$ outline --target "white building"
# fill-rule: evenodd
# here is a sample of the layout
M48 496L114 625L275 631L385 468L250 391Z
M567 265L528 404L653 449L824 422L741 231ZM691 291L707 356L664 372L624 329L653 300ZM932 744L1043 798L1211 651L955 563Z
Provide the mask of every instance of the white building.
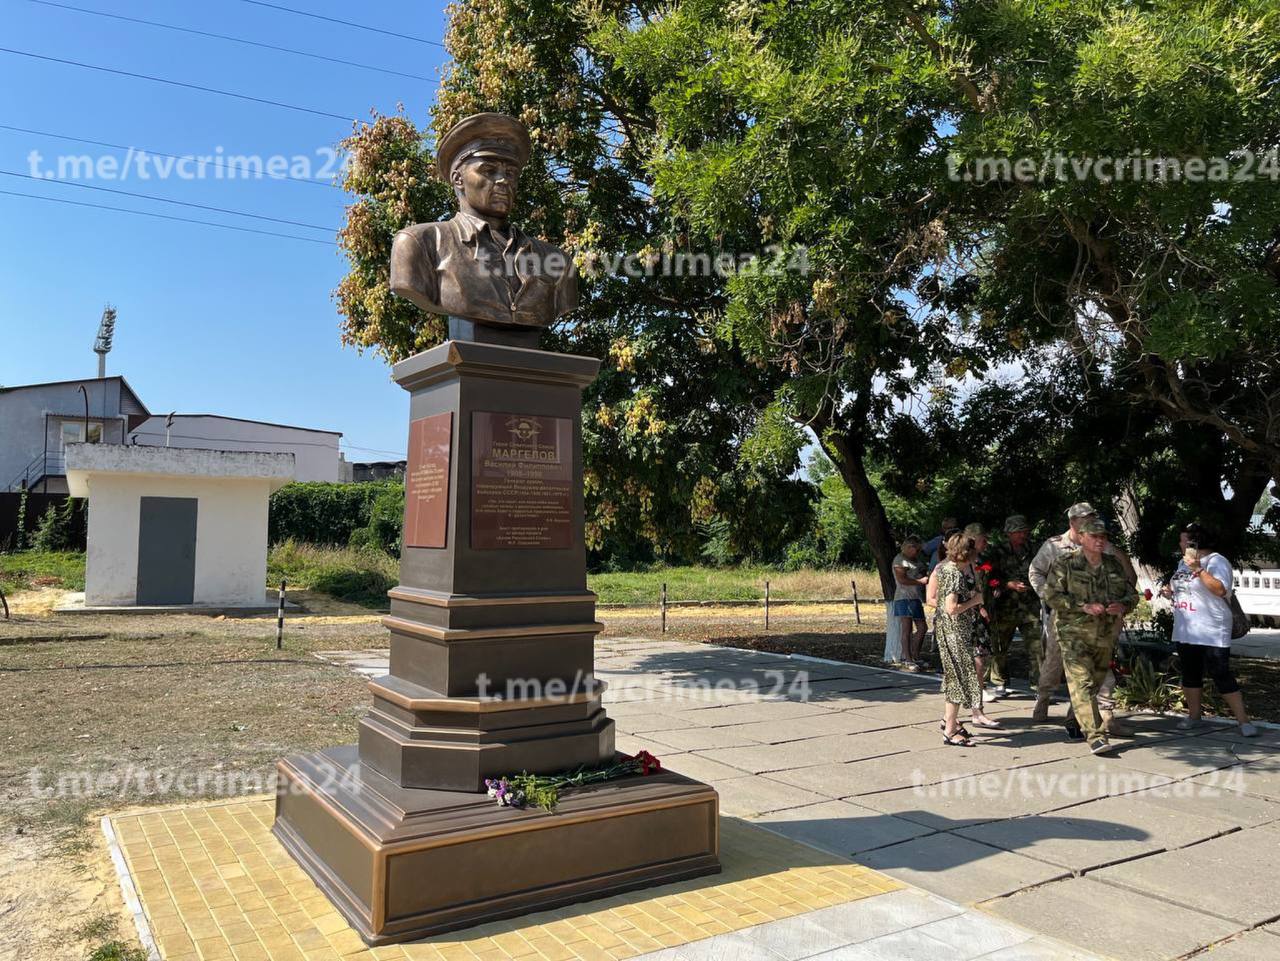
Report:
M130 439L140 445L163 447L293 454L297 481L341 482L339 443L341 432L297 427L209 414L154 415L130 432Z
M294 478L292 454L182 449L144 446L74 443L66 445L66 474L71 496L88 497L88 524L85 607L157 607L180 606L258 608L264 607L268 544L268 501L272 492Z

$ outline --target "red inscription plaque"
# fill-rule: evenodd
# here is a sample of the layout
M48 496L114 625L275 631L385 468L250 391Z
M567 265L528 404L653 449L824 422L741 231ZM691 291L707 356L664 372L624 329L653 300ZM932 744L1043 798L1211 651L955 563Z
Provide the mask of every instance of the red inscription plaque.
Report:
M573 547L572 512L573 508L572 421L567 418L488 412L473 412L472 428L471 546L475 549L559 549Z
M445 412L413 420L410 425L406 486L404 541L405 547L440 548L446 547L449 497L449 475L452 440L452 412Z

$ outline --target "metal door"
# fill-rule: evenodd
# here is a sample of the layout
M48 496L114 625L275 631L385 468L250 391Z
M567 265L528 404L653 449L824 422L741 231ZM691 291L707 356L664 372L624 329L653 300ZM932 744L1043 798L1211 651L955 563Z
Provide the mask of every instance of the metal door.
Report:
M193 603L194 595L197 504L197 498L141 497L136 604L142 606L180 605Z

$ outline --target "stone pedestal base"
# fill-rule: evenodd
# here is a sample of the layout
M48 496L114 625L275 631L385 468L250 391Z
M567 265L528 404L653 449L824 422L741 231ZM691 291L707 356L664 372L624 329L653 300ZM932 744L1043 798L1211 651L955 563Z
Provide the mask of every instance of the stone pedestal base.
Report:
M719 872L718 798L713 788L671 772L592 785L566 792L556 812L502 808L482 793L403 788L360 763L355 747L339 747L281 760L274 833L369 945L393 943L643 887Z

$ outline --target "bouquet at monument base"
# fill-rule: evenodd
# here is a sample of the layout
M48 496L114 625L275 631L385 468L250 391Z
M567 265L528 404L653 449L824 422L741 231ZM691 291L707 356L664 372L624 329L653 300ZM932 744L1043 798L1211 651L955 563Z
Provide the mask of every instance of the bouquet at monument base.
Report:
M644 776L662 771L661 762L649 752L643 750L610 765L577 769L570 773L550 775L531 775L525 772L517 775L485 780L488 795L501 806L524 809L530 805L548 811L554 810L558 802L560 791L591 783L598 783L637 774Z

